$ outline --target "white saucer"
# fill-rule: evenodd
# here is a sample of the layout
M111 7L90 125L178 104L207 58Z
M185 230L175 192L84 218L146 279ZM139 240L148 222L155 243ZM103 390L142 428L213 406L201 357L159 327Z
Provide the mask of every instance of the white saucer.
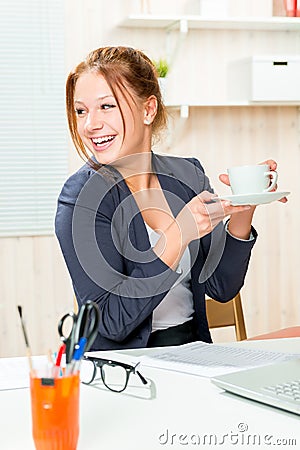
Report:
M248 194L232 195L223 195L219 197L222 200L226 200L230 201L233 206L240 205L253 205L264 204L279 200L284 197L290 194L290 192L280 192L277 191L273 192L268 192Z

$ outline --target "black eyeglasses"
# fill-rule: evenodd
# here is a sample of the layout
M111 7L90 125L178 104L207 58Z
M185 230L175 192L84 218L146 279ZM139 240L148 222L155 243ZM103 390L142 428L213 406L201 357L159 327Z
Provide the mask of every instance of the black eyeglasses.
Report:
M80 376L82 383L89 385L95 380L98 368L100 369L101 379L105 386L110 390L116 392L121 392L125 390L128 384L129 378L131 374L136 374L144 385L148 384L148 382L137 369L139 363L134 366L121 362L89 356L84 356L83 360L83 364L80 372Z

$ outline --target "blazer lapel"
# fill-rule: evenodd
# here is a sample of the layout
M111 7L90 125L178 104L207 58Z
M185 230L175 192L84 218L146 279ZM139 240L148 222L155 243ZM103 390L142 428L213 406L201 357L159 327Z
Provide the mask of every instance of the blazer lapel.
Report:
M153 169L156 173L169 205L172 212L175 217L187 202L195 195L189 184L186 184L186 180L191 173L186 171L192 167L188 162L189 166L185 166L186 159L180 158L175 158L164 156L156 155L153 153L152 161Z
M166 156L162 156L152 153L152 164L153 170L157 175L167 201L175 218L185 204L196 194L190 185L191 181L191 172L192 163L182 158L175 158ZM143 219L139 209L124 179L119 179L119 200L121 204L123 221L129 227L128 231L131 245L140 251L145 251L151 247L147 230Z

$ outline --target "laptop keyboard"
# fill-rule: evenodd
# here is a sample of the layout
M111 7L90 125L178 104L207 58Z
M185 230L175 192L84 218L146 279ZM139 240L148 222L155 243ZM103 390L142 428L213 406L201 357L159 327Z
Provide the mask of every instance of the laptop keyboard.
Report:
M295 401L300 403L300 380L290 381L292 382L281 383L276 385L263 387L263 390L269 392L267 393L272 393L278 397L281 398L292 401Z

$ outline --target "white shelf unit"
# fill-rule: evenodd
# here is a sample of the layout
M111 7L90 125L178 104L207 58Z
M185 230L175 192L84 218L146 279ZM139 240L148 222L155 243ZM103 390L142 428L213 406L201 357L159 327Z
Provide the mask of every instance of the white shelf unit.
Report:
M221 19L210 18L197 15L184 15L180 16L166 15L136 14L138 15L130 15L121 22L119 26L134 28L151 28L176 29L186 31L189 29L216 29L239 30L274 31L300 31L300 18L294 17L279 17L275 16L271 17L233 17Z
M231 17L219 19L206 17L198 15L163 15L141 14L131 14L122 21L119 26L129 28L145 28L162 29L166 31L174 31L178 30L182 35L186 35L189 30L221 30L252 31L297 32L300 34L300 18L296 17L282 17L278 16L266 17ZM299 102L248 102L218 102L186 104L173 104L167 103L166 106L173 109L179 109L182 118L187 118L189 115L189 107L215 107L238 106L299 106Z

